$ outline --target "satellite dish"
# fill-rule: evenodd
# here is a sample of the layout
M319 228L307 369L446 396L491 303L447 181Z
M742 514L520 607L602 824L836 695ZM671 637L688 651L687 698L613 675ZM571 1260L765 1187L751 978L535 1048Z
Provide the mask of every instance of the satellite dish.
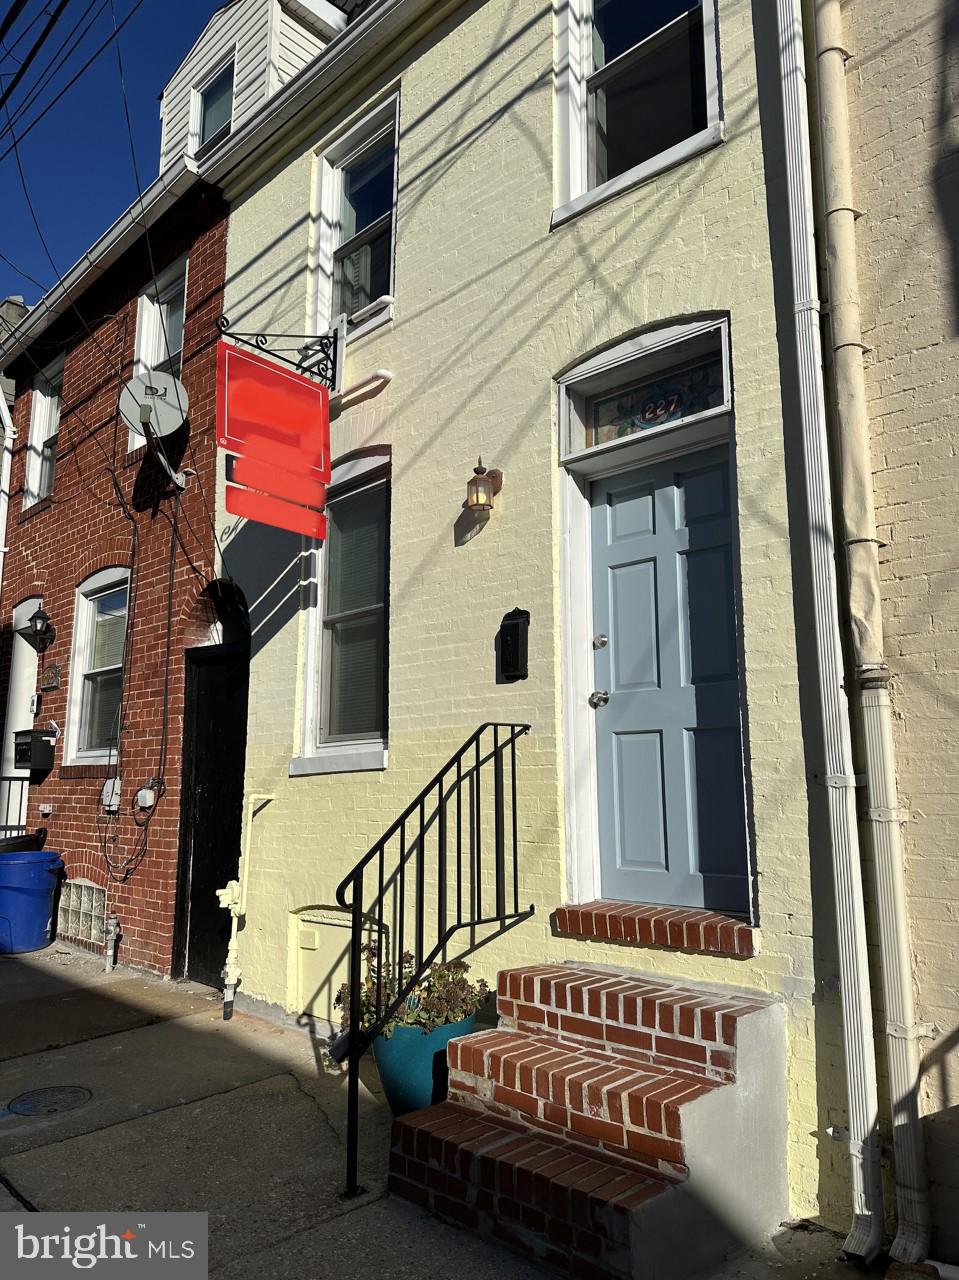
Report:
M170 374L148 371L143 375L135 376L126 383L120 395L118 408L120 415L134 433L148 440L150 435L157 438L163 438L176 432L184 422L189 408L189 399L181 382Z

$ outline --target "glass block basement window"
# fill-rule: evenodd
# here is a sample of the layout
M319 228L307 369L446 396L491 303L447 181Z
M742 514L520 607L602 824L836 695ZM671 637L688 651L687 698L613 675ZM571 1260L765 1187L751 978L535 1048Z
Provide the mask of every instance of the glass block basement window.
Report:
M106 889L83 879L64 881L61 892L57 931L58 936L99 950L103 946L105 930Z

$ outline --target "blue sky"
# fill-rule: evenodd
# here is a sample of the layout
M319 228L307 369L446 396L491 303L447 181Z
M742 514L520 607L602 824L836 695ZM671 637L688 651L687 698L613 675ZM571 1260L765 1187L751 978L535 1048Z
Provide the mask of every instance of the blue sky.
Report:
M137 196L114 47L110 46L19 145L28 190L57 271L63 274ZM141 185L146 188L157 175L159 143L158 94L219 4L219 0L145 0L119 36ZM13 153L0 160L0 251L40 285L33 283L0 258L0 298L19 293L32 305L57 277L36 233L23 192ZM74 49L67 65L15 127L18 135L113 30L109 0L98 0L90 16L103 6L90 32ZM14 117L51 57L89 6L91 0L71 0L46 45L8 104ZM42 26L42 19L8 55L0 50L0 85L5 85ZM8 50L26 25L44 6L44 0L32 0L7 39ZM133 9L136 0L115 0L118 23ZM0 155L12 142L6 121L0 114ZM0 15L7 12L10 0L0 0Z

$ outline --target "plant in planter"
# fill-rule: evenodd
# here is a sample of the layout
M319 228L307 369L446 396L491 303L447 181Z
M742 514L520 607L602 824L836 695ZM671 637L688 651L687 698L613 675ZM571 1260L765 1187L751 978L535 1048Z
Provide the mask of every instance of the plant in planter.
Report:
M476 1012L489 997L489 987L483 979L473 982L469 977L469 967L463 959L433 964L373 1040L372 1049L389 1105L395 1116L445 1100L447 1086L446 1047L450 1039L468 1034L474 1030ZM377 1020L377 991L381 1008L388 1008L413 976L413 955L403 954L399 981L389 960L382 960L378 970L376 944L368 944L363 950L367 968L359 996L361 1026L369 1026ZM351 995L348 983L342 984L334 1003L342 1012L342 1028L348 1029Z

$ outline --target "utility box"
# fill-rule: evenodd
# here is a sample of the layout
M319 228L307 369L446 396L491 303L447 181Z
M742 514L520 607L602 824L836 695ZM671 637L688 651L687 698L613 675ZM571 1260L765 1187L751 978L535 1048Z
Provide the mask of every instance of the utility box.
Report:
M54 751L56 735L53 731L39 730L25 730L14 733L14 764L16 769L25 769L34 772L49 772L54 767Z

